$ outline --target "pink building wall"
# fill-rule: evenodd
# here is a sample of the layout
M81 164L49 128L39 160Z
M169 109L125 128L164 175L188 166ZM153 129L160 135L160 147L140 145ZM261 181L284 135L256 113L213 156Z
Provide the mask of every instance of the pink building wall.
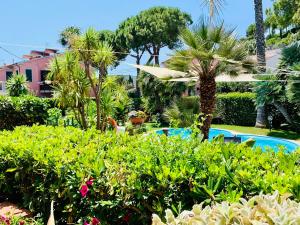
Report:
M48 93L42 93L40 89L42 84L41 79L41 71L45 70L49 70L48 68L50 62L53 58L52 54L51 56L47 56L38 58L34 58L27 61L22 62L9 65L6 65L2 67L0 67L0 79L4 84L6 81L6 72L9 71L16 73L17 71L25 76L26 76L25 73L26 69L31 69L32 71L32 82L28 82L29 89L36 95L39 96L47 96L50 94Z

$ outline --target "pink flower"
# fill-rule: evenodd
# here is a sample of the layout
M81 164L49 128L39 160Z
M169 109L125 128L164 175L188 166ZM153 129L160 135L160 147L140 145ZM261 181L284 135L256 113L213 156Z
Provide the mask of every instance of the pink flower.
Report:
M86 221L85 220L83 225L90 225L90 223Z
M92 225L96 225L100 224L100 220L98 218L94 217L92 220Z
M1 215L0 220L1 221L3 221L6 225L10 225L10 219L4 215Z
M93 184L94 179L92 177L87 181L86 182L87 187L88 186L92 186Z
M82 185L80 192L82 197L86 197L87 194L89 190L88 191L88 186L86 185Z

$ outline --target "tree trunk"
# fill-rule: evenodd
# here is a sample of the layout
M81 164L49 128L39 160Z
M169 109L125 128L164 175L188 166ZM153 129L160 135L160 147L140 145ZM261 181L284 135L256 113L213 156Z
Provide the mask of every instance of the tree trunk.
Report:
M266 121L265 106L263 105L264 106L259 106L257 109L257 114L255 127L260 128L265 128L266 126Z
M153 51L154 53L154 57L155 65L159 65L160 64L159 61L159 53L160 49L158 47L154 47Z
M79 107L80 117L81 115L81 120L82 124L81 124L83 129L86 130L88 128L85 112L84 105L80 105Z
M202 115L201 122L203 122L203 125L201 126L201 130L204 137L204 140L207 140L209 135L209 131L211 124L215 107L216 97L216 82L214 76L202 76L204 77L200 77L200 94L199 92L200 98L200 107Z
M141 92L139 86L139 78L140 70L141 69L137 68L136 84L136 94L139 98L141 96ZM141 59L139 55L137 55L136 62L137 65L140 65L140 59Z
M97 130L101 130L101 114L100 103L100 99L98 95L98 93L95 97L96 105L96 113L97 117L96 120L97 118L96 124L96 128Z
M254 0L255 14L256 34L257 55L257 59L259 72L263 73L266 71L266 67L265 46L264 26L263 15L263 11L262 0ZM256 127L266 127L266 123L265 110L265 106L259 106L257 112Z
M284 117L288 123L292 125L293 124L292 120L289 115L287 111L279 102L275 101L273 101L273 103L276 108Z

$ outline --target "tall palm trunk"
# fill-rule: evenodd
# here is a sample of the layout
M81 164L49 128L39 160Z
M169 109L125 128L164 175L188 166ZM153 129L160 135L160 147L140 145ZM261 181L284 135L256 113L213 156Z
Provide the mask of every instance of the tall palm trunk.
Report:
M215 107L216 97L216 82L214 76L200 76L200 94L199 92L200 98L200 107L202 115L202 119L203 125L202 123L201 130L203 135L204 140L207 140L209 135L209 131L211 124Z
M260 72L262 73L266 71L266 67L265 46L264 26L263 15L263 11L262 0L254 0L255 14L256 34L257 55L258 67ZM266 127L265 105L259 106L257 110L256 127Z

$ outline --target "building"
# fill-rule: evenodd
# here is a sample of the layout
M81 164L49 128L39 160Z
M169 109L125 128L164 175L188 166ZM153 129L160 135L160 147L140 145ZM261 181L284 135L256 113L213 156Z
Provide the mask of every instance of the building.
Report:
M52 91L50 86L45 82L47 75L49 71L48 67L50 62L58 51L54 49L46 49L43 51L34 51L36 50L31 51L29 55L23 55L24 61L8 65L4 65L0 67L0 94L6 94L6 81L14 74L24 74L26 77L30 91L36 95L42 97L47 97L51 96Z

